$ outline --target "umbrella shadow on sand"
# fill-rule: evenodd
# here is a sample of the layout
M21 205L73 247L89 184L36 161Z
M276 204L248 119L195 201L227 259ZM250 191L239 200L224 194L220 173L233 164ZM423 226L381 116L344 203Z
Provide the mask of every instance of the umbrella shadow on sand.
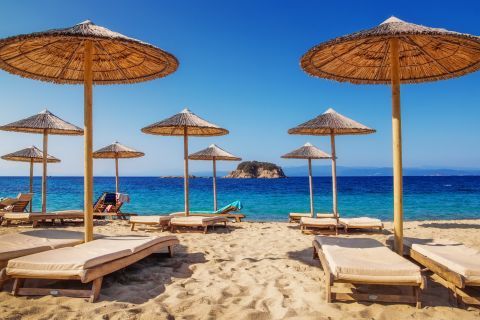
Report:
M427 228L449 229L480 229L480 224L460 223L438 223L432 222L434 223L423 223L419 225L420 227Z

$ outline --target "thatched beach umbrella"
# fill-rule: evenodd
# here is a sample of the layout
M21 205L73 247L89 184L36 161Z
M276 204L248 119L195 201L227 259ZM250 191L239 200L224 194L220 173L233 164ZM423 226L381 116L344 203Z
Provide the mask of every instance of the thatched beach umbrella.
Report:
M1 157L4 160L22 162L30 162L30 170L29 191L31 193L33 193L33 171L34 163L43 163L44 156L42 151L35 146L30 146L32 147L27 148L11 153L5 155ZM57 163L61 160L53 156L47 154L47 163ZM30 201L30 212L32 212L32 201Z
M391 84L392 90L392 117L394 184L394 220L395 248L397 252L401 254L403 249L403 221L401 123L400 100L400 83L417 83L447 79L460 76L480 69L480 37L449 31L444 29L432 28L405 22L392 16L376 27L331 40L320 44L309 50L301 59L301 65L304 70L311 75L343 82L349 82L357 84Z
M6 125L0 126L0 130L8 131L43 134L43 164L42 187L42 213L46 213L47 199L46 200L47 188L47 181L48 135L82 135L84 130L68 122L61 119L47 110L45 110L35 115L12 123Z
M338 220L337 190L337 184L336 161L337 160L335 144L335 135L357 135L374 133L375 130L342 115L330 108L327 111L313 119L306 122L294 128L288 130L288 134L315 135L319 135L330 136L331 148L332 170L332 187L333 209L333 213Z
M163 77L175 72L178 66L178 61L174 56L152 45L126 36L94 24L90 21L86 21L72 27L10 37L0 40L0 68L23 77L62 84L84 84L85 171L84 178L85 241L91 241L93 237L93 173L92 142L93 138L92 117L92 84L100 85L137 83Z
M116 189L116 193L119 193L119 179L118 160L121 159L134 158L143 157L145 154L132 148L123 145L118 142L114 142L113 144L109 145L98 150L93 153L93 158L100 159L115 159Z
M212 144L207 148L194 153L189 156L189 159L194 160L208 160L212 161L213 165L213 193L214 211L218 210L217 209L217 205L216 182L216 160L229 161L239 161L243 159L234 155L226 151L214 144Z
M189 109L184 109L179 113L171 117L143 128L140 130L143 132L149 134L168 136L182 136L184 140L184 187L185 209L185 215L189 216L189 182L188 159L188 136L197 136L202 137L227 135L229 131L214 124L210 123L194 114Z
M312 219L314 216L314 204L313 187L312 164L312 159L330 159L331 156L309 143L307 143L300 148L293 150L293 151L282 156L282 158L291 159L308 159L309 179L310 201L310 212Z

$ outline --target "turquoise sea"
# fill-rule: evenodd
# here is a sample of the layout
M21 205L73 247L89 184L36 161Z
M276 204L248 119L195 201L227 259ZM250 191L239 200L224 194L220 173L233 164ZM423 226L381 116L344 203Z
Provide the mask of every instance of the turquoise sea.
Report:
M405 218L409 220L480 218L480 176L450 177L404 177L404 206ZM309 207L308 179L304 177L292 177L283 179L217 179L218 201L220 207L234 200L240 200L244 206L243 211L250 220L285 220L289 212L307 212ZM366 215L392 221L392 177L338 177L339 193L339 211L344 216L353 216ZM133 212L144 215L183 211L183 180L174 178L140 177L123 177L120 181L121 191L130 195L132 201L123 207L123 212ZM48 182L48 211L83 208L83 177L49 177ZM190 180L190 197L192 210L212 210L212 178L197 178ZM317 212L331 211L331 179L327 177L314 177L315 205ZM0 177L0 196L14 196L19 192L28 192L28 177ZM103 192L114 190L114 177L95 177L95 198ZM41 178L35 177L35 187L34 210L40 210Z

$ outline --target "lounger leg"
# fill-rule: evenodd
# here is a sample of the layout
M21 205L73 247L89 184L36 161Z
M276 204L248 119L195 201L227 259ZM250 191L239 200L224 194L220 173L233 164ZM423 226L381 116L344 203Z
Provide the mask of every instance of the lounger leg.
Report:
M97 299L99 295L101 289L103 278L104 277L101 277L94 280L93 280L90 298L89 297L89 302L95 302Z
M173 246L168 246L168 251L169 257L173 257Z
M207 232L208 226L205 226L204 228L204 232L202 233L206 234Z
M130 221L131 225L131 231L134 231L135 223L131 222Z
M0 292L3 288L3 286L6 281L7 280L0 280Z
M327 272L325 272L325 289L326 301L327 303L331 303L332 299L331 294L331 287L332 285L331 281L331 277L329 273Z
M23 286L25 279L21 278L15 278L12 290L12 295L16 296L17 294L18 296L18 292Z
M421 295L421 289L418 287L414 287L414 292L416 300L416 308L418 309L422 308Z

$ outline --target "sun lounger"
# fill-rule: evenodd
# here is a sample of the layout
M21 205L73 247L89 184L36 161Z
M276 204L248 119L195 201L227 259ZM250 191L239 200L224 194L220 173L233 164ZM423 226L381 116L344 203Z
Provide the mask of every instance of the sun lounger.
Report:
M11 222L31 222L34 228L42 221L46 221L50 220L53 224L57 220L63 224L64 220L84 220L84 215L82 211L57 211L59 212L45 213L5 213L3 216L4 225L9 226Z
M365 217L358 217L356 218L339 218L339 224L344 227L346 233L347 231L348 233L348 229L375 229L382 230L384 226L383 225L382 221L380 219Z
M84 235L80 232L61 230L36 230L9 234L0 236L0 289L8 278L5 272L5 268L9 260L31 254L63 247L78 245L78 244L83 243Z
M308 213L290 213L289 216L289 222L300 222L301 218L306 217L306 218L310 218L312 214ZM318 218L333 218L335 217L333 213L317 213L316 216Z
M142 225L146 225L157 226L161 228L161 232L167 229L172 216L168 215L152 215L150 216L137 216L131 217L129 222L131 225L131 230L134 231L135 225L139 224Z
M192 216L173 216L170 221L170 228L172 233L180 227L193 228L203 228L203 233L207 233L208 228L209 226L214 227L215 225L222 224L229 231L227 224L229 221L226 217L222 217L218 216L214 217Z
M71 247L51 250L9 260L6 270L7 275L15 279L12 294L29 296L50 295L58 295L74 297L86 297L92 302L96 301L100 292L103 276L107 275L124 268L154 253L160 252L167 248L171 256L173 252L173 246L179 243L178 239L174 236L158 237L120 236L116 237L108 237ZM85 283L92 283L91 290L65 289L35 288L24 287L24 279L71 280L75 280Z
M338 234L338 226L337 219L333 218L318 218L302 217L300 220L300 226L302 233L306 233L307 232L309 228L322 229L326 229L335 230L335 234Z
M411 238L404 238L404 253L439 276L446 281L447 285L457 302L462 303L480 305L480 295L478 291L475 293L472 287L480 287L480 251L460 243L446 240L419 239Z
M16 198L7 198L1 201L0 202L0 210L7 212L18 212L20 213L25 212L33 197L33 193L19 193Z
M241 213L232 213L240 210L244 207L243 206L240 201L235 201L221 208L216 211L193 211L189 213L192 216L202 216L211 217L220 216L225 217L231 219L235 219L236 222L241 222L241 220L245 218L245 215Z
M415 303L418 309L421 307L420 290L424 285L424 278L419 267L406 259L398 255L376 240L368 238L345 238L321 236L316 236L313 242L314 256L319 258L325 274L326 301L330 302L334 300L361 300L377 302ZM372 285L409 287L414 289L405 294L365 293L357 290L356 285ZM343 288L336 288L335 283L347 283L353 286L348 292Z

